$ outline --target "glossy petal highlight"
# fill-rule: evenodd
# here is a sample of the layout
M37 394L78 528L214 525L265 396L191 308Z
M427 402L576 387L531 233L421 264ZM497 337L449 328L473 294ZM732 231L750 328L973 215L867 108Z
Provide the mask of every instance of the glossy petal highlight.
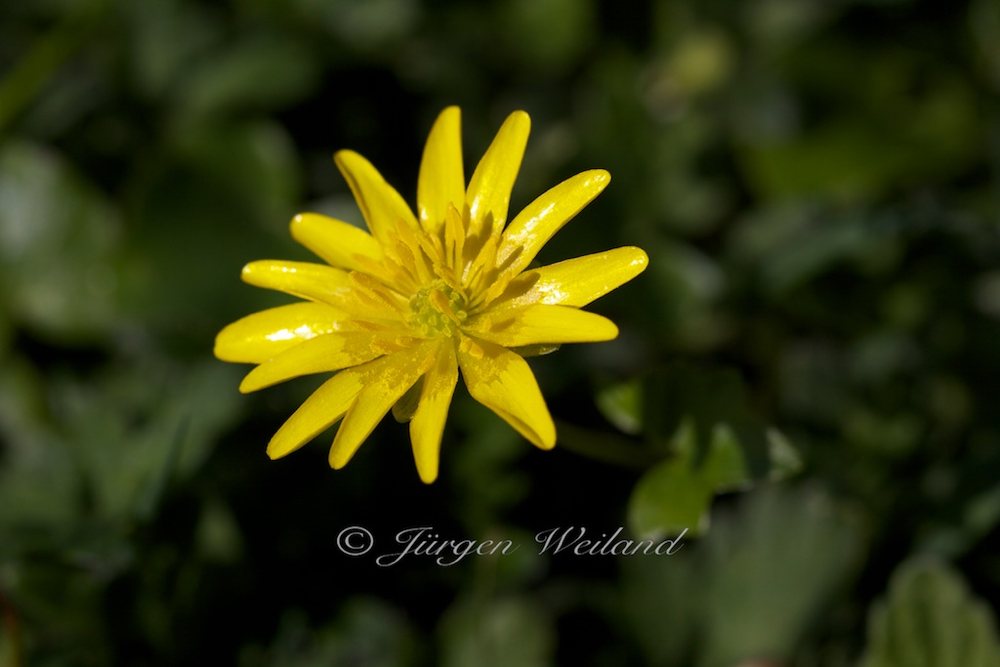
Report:
M227 326L217 335L214 348L215 357L225 361L261 363L306 340L341 329L342 312L326 304L306 302L288 305L270 309L247 316Z
M424 230L433 234L439 234L444 225L449 205L461 208L465 200L465 181L460 131L461 125L459 107L448 107L439 115L430 132L424 151L419 172L417 198L419 219Z
M259 365L244 378L238 389L245 394L300 376L343 369L369 361L384 353L375 343L375 335L365 332L349 332L321 335L298 344L282 352L273 358Z
M510 298L513 305L539 303L544 304L583 307L632 279L644 271L648 263L648 257L644 251L635 247L625 247L568 260L523 273L511 283L504 298Z
M512 257L509 269L514 274L527 267L548 240L598 195L603 191L610 181L610 175L605 170L591 170L577 175L550 189L531 203L515 218L504 232L497 254L497 264L502 266Z
M520 167L530 130L530 118L522 111L516 111L507 118L475 170L469 184L466 195L473 235L477 235L490 217L493 227L499 229L506 222L511 192Z
M330 266L303 262L293 262L273 260L260 260L248 264L243 268L241 276L246 283L260 287L279 291L306 299L324 302L336 306L343 298L343 294L349 285L347 272Z
M532 305L492 313L468 327L468 331L478 338L506 347L517 347L549 343L600 342L614 339L619 333L614 323L599 315L569 307L554 305Z

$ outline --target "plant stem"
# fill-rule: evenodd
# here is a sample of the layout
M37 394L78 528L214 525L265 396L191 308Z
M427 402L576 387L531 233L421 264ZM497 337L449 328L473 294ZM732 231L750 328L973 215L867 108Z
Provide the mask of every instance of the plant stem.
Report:
M2 590L0 588L0 614L2 614L3 624L4 630L9 639L10 649L10 663L11 667L19 667L23 664L22 659L21 629L20 622L16 610Z
M559 446L582 456L632 469L645 469L664 458L663 453L649 451L637 445L631 440L613 433L591 431L562 421L556 421Z

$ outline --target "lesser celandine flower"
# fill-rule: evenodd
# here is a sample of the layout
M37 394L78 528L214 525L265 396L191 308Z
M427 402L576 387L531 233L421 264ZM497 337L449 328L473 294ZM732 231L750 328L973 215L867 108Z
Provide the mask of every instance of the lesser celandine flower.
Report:
M334 159L356 198L371 234L344 222L308 212L295 217L290 225L293 237L329 264L268 260L252 262L242 270L244 282L296 295L306 301L258 312L225 327L216 338L215 353L221 360L259 364L244 378L239 390L247 393L305 374L340 371L318 388L273 436L266 451L272 459L288 455L342 418L328 457L332 468L341 469L391 408L400 421L409 420L413 453L420 478L429 484L437 477L440 441L460 369L469 393L538 447L550 450L556 442L555 428L536 381L522 355L528 347L611 340L619 331L609 319L579 309L641 273L648 260L641 248L625 247L533 269L528 266L551 237L606 187L611 177L603 170L585 171L544 193L507 224L509 199L529 134L529 115L518 110L507 118L466 186L462 158L459 109L451 106L439 115L427 141L419 172L416 214L365 158L351 151L338 152Z

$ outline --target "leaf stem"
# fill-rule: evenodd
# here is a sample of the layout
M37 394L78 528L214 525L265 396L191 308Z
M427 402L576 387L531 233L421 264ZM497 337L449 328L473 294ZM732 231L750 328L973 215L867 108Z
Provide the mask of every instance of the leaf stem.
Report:
M664 453L650 451L635 444L632 440L613 433L593 431L565 422L556 420L558 444L565 449L591 459L632 469L644 470L664 458Z

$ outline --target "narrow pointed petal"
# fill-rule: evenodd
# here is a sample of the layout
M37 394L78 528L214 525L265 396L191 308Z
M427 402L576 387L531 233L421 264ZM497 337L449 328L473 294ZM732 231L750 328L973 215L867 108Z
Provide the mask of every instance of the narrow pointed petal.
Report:
M556 435L554 425L536 381L527 363L518 355L492 343L465 337L459 347L458 354L459 363L464 380L473 398L492 410L531 442L542 449L551 449L555 444Z
M373 236L386 246L391 245L391 235L400 219L413 228L417 226L416 220L408 205L395 189L387 183L381 175L369 161L357 153L349 150L343 150L336 153L334 157L335 162L348 184Z
M613 322L602 316L570 307L555 305L531 305L486 313L468 327L467 331L480 339L489 341L508 348L540 344L556 344L582 342L597 342L615 339L619 331Z
M507 217L511 192L520 167L530 130L530 119L524 111L516 111L507 118L473 173L466 195L466 202L469 208L473 234L478 233L491 213L493 228L502 228Z
M314 263L270 260L262 260L249 263L243 268L241 277L246 283L260 287L279 291L303 298L337 305L342 299L343 291L349 287L348 275L346 271L329 266Z
M323 335L310 339L282 352L272 359L257 366L244 378L239 388L242 393L249 393L282 382L295 377L338 370L367 362L384 354L373 343L376 336L367 332L347 332Z
M644 271L648 264L648 257L644 251L635 247L623 247L616 249L564 261L524 273L513 281L508 289L512 305L525 305L535 303L583 307L632 279Z
M424 151L419 172L417 198L420 222L427 233L438 234L444 225L449 205L461 208L465 200L465 181L461 140L461 118L459 108L453 106L442 111L431 129Z
M519 213L504 232L497 254L497 265L511 270L515 274L528 265L553 235L603 191L610 181L609 173L599 169L584 172L562 182L540 196Z
M214 355L222 361L257 363L265 362L286 350L308 339L339 330L344 313L326 304L309 302L277 307L252 314L228 325L217 335L214 348Z
M418 409L410 423L410 433L415 463L421 480L429 485L437 478L439 462L440 445L449 408L458 377L458 366L453 342L449 340L441 344L437 353L434 364L425 376Z
M339 373L319 387L291 416L273 436L267 447L267 455L272 459L283 457L298 449L340 419L349 409L364 386L364 369L378 361L363 366L346 370Z
M378 241L368 233L348 223L314 213L304 213L295 216L289 226L293 238L325 261L334 266L349 270L362 270L362 265L357 258L364 257L379 263L383 260L383 253Z
M361 392L380 382L388 374L387 369L398 365L401 360L399 355L406 355L415 348L394 355L382 357L358 366L341 371L318 388L292 415L273 436L267 448L267 455L273 459L280 458L296 450L341 419L358 402Z
M336 469L340 469L346 464L394 404L417 380L433 362L434 344L427 343L380 359L366 366L371 369L364 373L363 387L339 428L329 455L329 464Z

